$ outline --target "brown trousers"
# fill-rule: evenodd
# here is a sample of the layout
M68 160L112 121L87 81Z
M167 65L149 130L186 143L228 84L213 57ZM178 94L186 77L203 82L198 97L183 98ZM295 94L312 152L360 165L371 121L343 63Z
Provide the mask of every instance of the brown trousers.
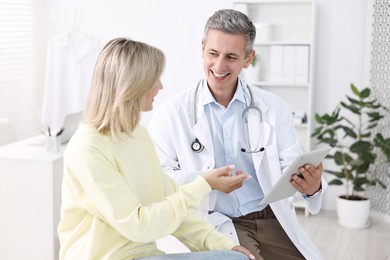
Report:
M292 260L305 259L292 242L285 232L268 205L266 208L258 212L254 212L238 218L232 218L241 245L250 250L257 260L285 260L290 259Z

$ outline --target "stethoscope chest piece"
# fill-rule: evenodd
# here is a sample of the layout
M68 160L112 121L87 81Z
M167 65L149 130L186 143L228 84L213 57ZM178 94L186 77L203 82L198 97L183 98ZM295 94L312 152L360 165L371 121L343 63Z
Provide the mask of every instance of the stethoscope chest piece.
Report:
M199 153L203 151L204 147L205 146L201 144L197 138L192 142L191 147L193 151Z

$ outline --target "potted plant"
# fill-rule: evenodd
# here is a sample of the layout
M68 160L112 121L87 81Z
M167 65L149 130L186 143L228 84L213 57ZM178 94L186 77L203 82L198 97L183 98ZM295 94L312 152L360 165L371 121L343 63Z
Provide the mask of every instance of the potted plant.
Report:
M258 55L256 54L253 58L251 62L249 67L243 70L243 77L245 81L249 83L253 83L259 80L260 78L261 69L260 68L260 63Z
M351 83L351 89L354 96L347 96L347 101L341 101L331 114L315 115L315 119L319 126L312 132L312 137L315 137L319 143L329 144L333 147L332 152L327 157L327 159L332 159L336 166L337 170L333 170L325 169L324 171L333 175L334 179L329 182L330 185L345 185L345 194L340 196L337 201L337 212L340 224L347 227L360 228L367 226L370 206L370 200L362 195L368 186L379 185L384 189L387 188L385 184L379 177L384 176L389 177L388 173L375 171L372 165L383 160L390 162L390 138L384 138L380 132L372 133L379 123L384 117L384 113L389 110L381 104L375 99L370 96L371 92L368 87L360 91ZM357 212L360 206L364 207L363 212ZM344 208L350 204L351 208ZM351 218L348 218L348 214L352 214Z

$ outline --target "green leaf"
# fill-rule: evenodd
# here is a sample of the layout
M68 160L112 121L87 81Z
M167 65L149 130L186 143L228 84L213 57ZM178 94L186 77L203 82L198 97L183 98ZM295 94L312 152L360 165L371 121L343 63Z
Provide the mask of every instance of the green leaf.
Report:
M362 158L365 162L365 163L369 164L374 163L376 158L376 154L368 151L366 152L361 154L360 158Z
M335 179L331 181L327 184L332 185L343 185L343 182L337 179Z
M386 157L388 162L390 162L390 138L383 139L385 138L379 133L377 133L374 139L374 141L375 145L381 149L383 153Z
M334 156L335 163L338 165L342 165L344 164L344 160L343 155L341 152L337 151Z
M322 127L318 127L320 128L316 128L311 135L311 137L316 137L321 133L322 129Z
M340 179L344 179L346 177L342 172L329 170L323 170L326 172L335 176Z
M317 122L319 122L321 124L332 125L337 122L341 120L341 118L339 118L339 108L338 108L334 110L331 115L327 114L325 114L321 116L316 117Z
M256 66L257 62L257 55L255 55L252 60L250 64L254 67Z
M371 136L371 132L366 132L368 133L361 134L361 138L367 138Z
M366 107L367 108L373 109L377 109L381 107L383 107L376 101L378 100L374 99L373 100L362 102L362 106Z
M347 177L344 173L340 172L336 172L334 175L340 179L346 179Z
M322 142L330 145L331 146L335 146L337 144L337 140L336 140L333 138L325 138L321 139Z
M368 122L373 122L378 121L383 118L385 117L380 113L375 111L373 112L367 112L366 114L370 117L370 121Z
M354 185L353 188L354 191L360 192L364 191L364 188L360 185Z
M334 132L336 131L330 128L327 129L323 130L321 134L320 132L319 138L325 138L325 136L328 138L336 140L334 137L336 133Z
M356 172L357 170L359 173L363 173L361 174L367 173L368 170L370 165L369 163L364 163L364 164L356 168Z
M346 179L353 180L354 177L351 171L347 169L343 169L344 174Z
M360 109L357 107L353 105L349 105L343 102L340 102L340 105L345 108L349 110L353 113L356 114L360 114Z
M380 180L378 179L376 179L376 183L377 183L382 187L380 188L387 189L387 185Z
M362 186L362 185L370 183L369 182L369 180L365 177L361 178L356 178L353 180L353 184L355 185Z
M352 126L354 126L354 123L347 118L343 117L343 121L344 120L350 124Z
M351 83L350 86L353 92L356 96L360 97L360 93L353 83Z
M347 95L347 99L353 104L360 106L361 102L358 100L352 98L348 96Z
M315 115L315 121L320 124L324 124L325 121L322 116L317 113Z
M366 151L371 150L371 143L366 141L357 141L350 147L350 151L354 153L362 153Z
M324 169L324 172L331 174L335 174L336 172L332 170Z
M363 99L366 98L370 96L370 89L368 88L363 89L360 93L360 97Z
M349 136L353 138L357 138L357 134L352 130L354 129L344 126L341 128L344 130L345 134L345 136Z

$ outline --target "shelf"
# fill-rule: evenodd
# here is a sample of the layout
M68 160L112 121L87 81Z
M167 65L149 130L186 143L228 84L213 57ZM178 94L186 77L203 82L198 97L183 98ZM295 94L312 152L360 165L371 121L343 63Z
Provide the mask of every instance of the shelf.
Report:
M311 135L312 129L310 121L313 117L311 101L314 89L313 82L315 69L314 64L315 50L316 8L314 0L237 0L233 2L233 8L247 14L252 20L256 28L256 38L254 44L254 49L256 52L257 62L242 71L241 76L246 82L264 90L271 92L280 97L290 108L293 113L304 113L309 122L301 124L299 118L293 118L294 127L296 131L303 151L309 151L311 148Z
M264 42L259 42L253 44L256 46L310 46L310 43L307 41L266 41Z
M309 87L309 83L290 83L276 82L262 81L252 82L251 84L261 87L271 87L288 88L307 88Z
M308 124L306 123L302 123L304 124L294 124L294 127L302 129L307 129L308 128Z
M285 4L297 4L306 3L310 3L313 1L309 0L241 0L243 1L237 0L239 1L234 1L234 4L268 4L266 3L273 4L278 4L276 3Z

